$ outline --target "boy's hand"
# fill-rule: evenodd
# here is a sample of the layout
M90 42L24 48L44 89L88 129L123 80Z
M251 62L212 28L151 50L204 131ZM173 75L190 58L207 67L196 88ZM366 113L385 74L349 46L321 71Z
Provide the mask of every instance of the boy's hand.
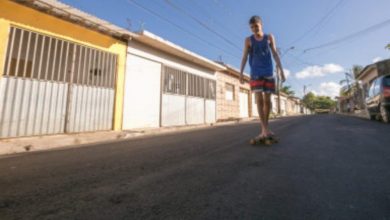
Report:
M283 84L286 80L283 70L281 73L281 81Z
M244 84L243 75L244 74L240 74L239 80L241 84Z
M281 68L279 67L281 66L277 66L277 67L279 74L281 82L284 83L286 80L285 73L284 75L284 70Z

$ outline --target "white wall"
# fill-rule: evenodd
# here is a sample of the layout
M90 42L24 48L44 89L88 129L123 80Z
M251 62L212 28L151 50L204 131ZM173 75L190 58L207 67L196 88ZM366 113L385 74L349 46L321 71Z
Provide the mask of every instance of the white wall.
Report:
M152 127L159 127L160 119L160 101L161 79L161 64L135 55L128 55L127 58L125 82L124 102L123 113L123 129L145 128Z
M205 100L202 98L191 97L187 97L186 111L187 118L186 120L187 124L201 124L205 123Z
M214 71L208 70L199 66L186 61L158 50L131 40L128 45L128 53L132 54L152 60L156 62L162 63L169 66L194 74L207 78L211 79L216 80L216 72Z
M162 99L162 106L164 106L162 109L162 126L180 126L185 125L185 113L186 109L185 104L185 98L184 96L174 95L163 94Z
M215 123L216 121L216 101L212 100L206 100L206 114L205 112L206 116L206 123Z
M254 117L258 117L259 115L258 116L258 111L256 101L255 102L256 97L254 93L252 93L251 97L252 97L251 99L252 103L252 116Z
M249 117L249 105L248 100L249 102L249 96L248 92L244 92L240 91L239 94L239 106L240 116L241 118L245 118Z

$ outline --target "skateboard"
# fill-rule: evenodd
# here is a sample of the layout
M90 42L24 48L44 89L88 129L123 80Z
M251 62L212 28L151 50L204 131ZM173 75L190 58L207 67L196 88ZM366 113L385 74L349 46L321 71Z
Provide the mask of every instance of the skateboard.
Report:
M250 140L250 144L253 145L265 145L269 146L273 144L275 144L279 142L279 141L274 135L272 136L265 137L263 138L259 138L257 137Z

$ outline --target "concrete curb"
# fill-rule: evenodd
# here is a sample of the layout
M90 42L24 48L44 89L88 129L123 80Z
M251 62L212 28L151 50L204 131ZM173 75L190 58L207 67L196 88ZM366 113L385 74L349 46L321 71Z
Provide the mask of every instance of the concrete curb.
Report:
M244 119L223 122L219 122L212 124L206 124L190 126L171 127L165 128L149 129L122 131L106 131L85 133L73 134L65 134L41 136L27 137L16 138L0 139L0 155L6 155L4 156L15 154L51 150L67 148L81 147L93 144L130 139L134 138L181 132L186 132L196 130L222 126L246 123L259 120L255 118L250 118Z
M336 114L347 116L360 118L365 119L369 119L369 118L365 112L359 113L343 113L339 112Z

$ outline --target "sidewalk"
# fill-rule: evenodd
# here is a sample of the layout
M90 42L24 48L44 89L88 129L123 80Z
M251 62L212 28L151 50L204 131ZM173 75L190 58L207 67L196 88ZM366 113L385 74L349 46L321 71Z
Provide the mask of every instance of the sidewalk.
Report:
M123 131L104 131L73 134L65 134L41 136L25 137L4 139L0 139L0 155L8 155L18 153L58 149L65 148L80 147L93 144L109 142L147 136L154 136L154 135L188 131L206 128L210 127L244 123L257 120L256 118L249 118L231 121L221 122L213 124L207 124L175 127L159 128L135 130Z
M356 110L355 112L351 113L344 113L338 112L338 114L349 116L357 117L367 119L369 119L368 114L365 110Z

